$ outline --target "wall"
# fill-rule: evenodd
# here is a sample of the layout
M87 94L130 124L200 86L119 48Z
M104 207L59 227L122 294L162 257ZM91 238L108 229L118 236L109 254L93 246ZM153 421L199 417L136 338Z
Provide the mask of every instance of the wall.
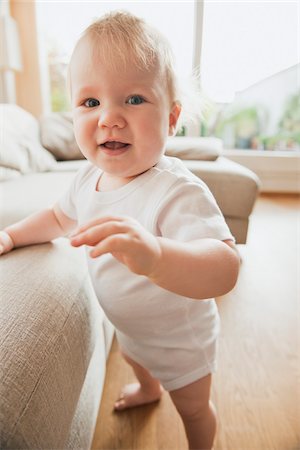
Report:
M45 107L42 96L42 91L39 61L39 52L37 36L37 31L35 11L35 1L10 0L10 8L11 16L17 21L20 39L22 58L22 63L23 67L22 71L16 74L16 100L17 104L38 117L45 111Z
M231 160L243 165L247 167L255 173L259 178L262 184L261 189L262 192L293 193L300 193L300 152L296 151L278 151L230 150L224 149L224 156Z

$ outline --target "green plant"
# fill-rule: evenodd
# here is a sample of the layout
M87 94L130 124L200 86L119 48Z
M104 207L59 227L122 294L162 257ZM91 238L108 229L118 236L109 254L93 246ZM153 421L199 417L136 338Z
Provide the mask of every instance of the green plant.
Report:
M62 112L66 111L70 109L70 106L68 96L65 89L64 88L56 87L52 87L51 94L51 107L53 112Z
M282 117L279 122L278 127L280 131L285 131L291 133L300 133L300 91L288 98Z
M186 128L185 126L181 126L178 130L176 134L176 136L185 136L186 134Z
M261 125L261 121L259 112L257 107L249 107L236 112L229 117L224 120L220 122L216 128L216 131L218 134L222 132L227 125L233 125L235 132L236 137L241 138L248 139L260 133Z

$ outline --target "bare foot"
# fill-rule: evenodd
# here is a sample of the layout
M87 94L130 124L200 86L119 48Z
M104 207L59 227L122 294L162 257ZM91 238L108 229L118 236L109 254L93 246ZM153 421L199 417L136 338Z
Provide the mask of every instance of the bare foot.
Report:
M114 405L114 409L118 411L133 407L142 405L147 404L158 401L161 397L164 390L161 385L159 385L151 390L142 389L140 383L133 383L124 386L122 390L119 398Z

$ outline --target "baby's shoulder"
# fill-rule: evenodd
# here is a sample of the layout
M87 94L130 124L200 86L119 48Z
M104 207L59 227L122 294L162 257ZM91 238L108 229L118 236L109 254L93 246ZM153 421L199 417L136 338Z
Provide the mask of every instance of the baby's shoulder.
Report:
M184 164L181 160L175 157L170 157L164 156L155 167L154 170L161 186L164 185L177 190L189 186L194 186L201 191L207 191L208 189L207 185L198 177L191 172Z

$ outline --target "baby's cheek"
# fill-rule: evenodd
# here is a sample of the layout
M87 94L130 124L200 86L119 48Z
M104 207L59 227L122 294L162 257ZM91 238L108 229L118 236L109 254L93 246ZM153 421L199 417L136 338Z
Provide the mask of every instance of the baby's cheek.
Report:
M88 140L91 139L92 133L91 135L92 128L89 122L81 118L76 119L78 120L74 120L74 134L77 142L80 147L84 147L84 145L86 145Z

